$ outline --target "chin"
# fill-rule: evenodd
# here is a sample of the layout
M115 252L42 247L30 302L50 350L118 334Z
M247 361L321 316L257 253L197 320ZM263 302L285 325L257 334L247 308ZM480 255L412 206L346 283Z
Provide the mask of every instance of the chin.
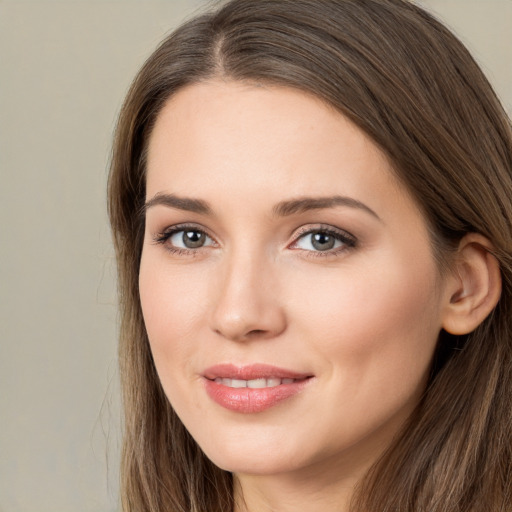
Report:
M208 458L217 466L221 469L230 472L240 474L265 475L277 474L295 470L301 465L300 461L296 460L297 454L302 453L298 447L292 451L279 449L279 443L272 442L264 443L261 439L256 443L249 442L245 439L238 438L233 442L229 442L225 443L219 442L212 446L200 446Z
M276 460L272 457L248 457L238 454L233 457L219 456L221 457L208 457L213 463L221 469L236 474L242 474L260 476L281 474L294 471L299 468L290 463L290 461Z

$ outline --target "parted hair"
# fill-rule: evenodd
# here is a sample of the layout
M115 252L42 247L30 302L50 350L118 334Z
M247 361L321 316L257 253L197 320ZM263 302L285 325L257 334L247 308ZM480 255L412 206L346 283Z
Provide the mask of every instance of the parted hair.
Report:
M121 110L115 134L108 188L108 205L118 265L121 323L119 353L124 407L124 426L121 477L122 506L125 512L232 512L234 504L232 476L208 460L180 422L162 390L152 358L140 306L138 278L144 228L145 173L147 144L157 117L164 104L179 88L215 78L290 87L315 95L355 123L387 154L399 179L412 194L428 222L434 252L441 268L448 264L450 254L466 233L480 233L490 241L503 278L502 295L495 309L475 331L459 337L441 331L426 391L403 429L357 487L351 506L356 512L510 512L512 508L512 131L510 121L483 73L460 41L431 15L407 0L231 0L183 24L161 43L136 76Z

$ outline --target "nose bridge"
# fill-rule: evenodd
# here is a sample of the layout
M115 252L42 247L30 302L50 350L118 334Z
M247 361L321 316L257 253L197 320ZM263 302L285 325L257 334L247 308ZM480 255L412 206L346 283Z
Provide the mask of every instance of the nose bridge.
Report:
M212 316L212 329L217 333L228 339L235 340L244 340L257 337L269 338L277 335L284 330L287 322L276 292L274 261L263 251L248 244L242 244L232 250L223 263L223 267L218 280L218 288Z

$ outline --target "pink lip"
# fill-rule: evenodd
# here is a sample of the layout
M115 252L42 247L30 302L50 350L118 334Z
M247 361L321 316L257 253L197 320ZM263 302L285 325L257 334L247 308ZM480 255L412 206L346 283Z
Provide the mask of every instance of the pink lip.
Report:
M263 364L257 364L240 367L230 364L222 364L208 368L203 374L206 392L211 399L226 409L241 413L252 413L261 412L272 407L280 402L297 394L310 382L312 375L298 372ZM296 382L265 388L233 388L213 380L217 378L225 378L245 380L277 378L282 379L294 379Z
M255 364L244 366L236 366L232 364L218 364L207 369L203 372L203 376L208 379L212 380L219 377L222 378L249 380L261 378L278 378L283 379L287 378L296 379L303 379L311 376L311 374L297 372L265 364Z

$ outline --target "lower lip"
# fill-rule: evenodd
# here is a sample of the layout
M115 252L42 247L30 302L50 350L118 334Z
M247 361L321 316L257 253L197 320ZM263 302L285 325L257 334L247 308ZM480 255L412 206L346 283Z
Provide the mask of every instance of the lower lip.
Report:
M288 384L282 384L274 387L260 388L232 388L205 378L205 384L206 392L212 400L226 409L240 413L255 413L264 411L287 399L292 397L302 391L311 379L307 378Z

